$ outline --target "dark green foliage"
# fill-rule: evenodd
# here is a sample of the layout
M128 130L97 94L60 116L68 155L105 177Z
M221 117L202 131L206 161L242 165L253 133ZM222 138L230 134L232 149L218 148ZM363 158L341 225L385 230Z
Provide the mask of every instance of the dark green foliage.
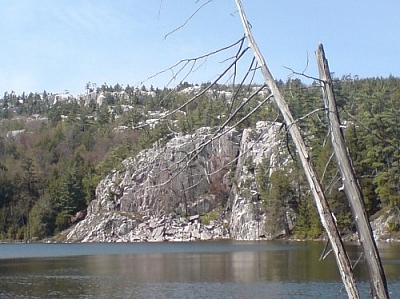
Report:
M293 234L300 238L309 238L311 239L319 237L322 234L323 230L322 226L319 221L319 216L316 208L314 203L314 199L310 196L306 196L301 199L299 203L298 210L298 217L296 222L296 226L293 232Z
M85 209L94 198L96 185L111 169L118 168L122 160L152 146L156 142L162 145L178 132L192 133L200 126L218 127L244 103L257 87L251 86L216 86L186 106L181 106L207 85L197 86L184 82L175 90L142 87L141 91L128 85L125 89L121 85L109 86L105 84L98 88L91 83L90 90L105 93L102 106L93 101L85 106L82 102L53 102L52 94L25 94L5 93L0 102L0 239L46 238L69 226L75 213ZM396 77L360 79L348 76L334 82L334 87L346 139L364 195L365 203L370 216L383 208L391 208L400 206L400 79ZM338 221L340 229L345 231L353 228L352 219L344 193L338 189L342 185L335 159L331 157L327 123L318 83L307 85L296 79L285 82L278 82L294 116L298 122L332 209ZM275 231L286 231L284 209L292 209L296 215L295 235L305 237L317 237L322 231L317 213L301 168L295 159L291 164L282 165L289 153L296 159L294 147L289 137L285 135L283 141L287 151L282 157L280 170L270 173L266 161L257 167L252 161L247 161L248 169L256 175L260 195L258 203L270 217ZM238 129L253 126L259 120L283 121L274 103L267 103L239 124ZM244 118L259 103L268 96L259 94L237 111L227 125L233 125ZM179 111L149 125L143 125L150 119L158 119L157 113L172 111L179 107ZM226 198L225 185L215 183L210 193ZM10 131L22 130L13 137L9 137ZM37 120L31 115L39 115L47 120ZM115 131L116 126L126 126L123 130ZM394 223L392 229L399 229ZM283 124L282 133L287 128ZM187 92L191 87L194 92Z
M380 208L379 204L383 206L398 206L400 203L400 175L399 171L400 161L400 130L398 125L400 117L400 91L399 93L400 80L394 77L390 77L386 79L380 78L346 81L342 83L344 92L350 89L354 90L351 92L352 113L357 122L353 121L350 132L345 135L349 137L349 143L350 151L353 156L355 168L361 179L361 184L366 188L367 192L366 203L371 213L376 211Z
M296 180L288 164L282 166L282 168L270 172L269 166L270 162L267 160L263 160L258 166L256 170L256 180L259 194L259 198L263 211L266 215L267 219L267 225L272 234L282 234L289 235L290 232L288 224L287 211L290 209L297 210L298 198L298 194L296 191Z
M47 196L42 196L35 204L32 208L29 214L29 229L31 238L35 238L42 239L53 235L55 226L55 215L56 211L55 206L51 199Z

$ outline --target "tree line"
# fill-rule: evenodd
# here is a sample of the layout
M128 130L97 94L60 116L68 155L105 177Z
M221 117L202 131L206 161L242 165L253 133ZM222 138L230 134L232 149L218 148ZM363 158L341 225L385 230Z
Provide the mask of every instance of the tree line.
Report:
M101 105L95 102L84 105L78 101L50 103L48 93L21 95L6 92L0 100L0 239L24 240L50 237L67 228L79 219L78 212L82 212L94 198L97 184L111 169L118 168L121 161L160 140L165 142L179 132L190 133L202 126L219 126L254 90L255 86L214 86L211 90L173 114L151 125L146 125L146 120L153 118L154 111L163 112L173 111L187 102L193 93L183 91L194 87L202 89L207 85L197 86L184 82L175 89L140 88L103 85L90 90L104 93L106 97ZM400 117L400 79L396 77L363 79L347 76L335 80L334 86L347 143L362 186L369 215L391 208L398 207L400 202L400 157L399 153L400 141L398 122ZM341 230L350 231L354 229L350 212L344 193L340 191L340 180L332 155L318 82L306 84L297 79L291 79L286 82L277 82L285 95L294 116L298 121L318 172ZM301 237L317 237L322 231L307 185L303 178L289 137L283 134L287 148L286 155L293 155L292 161L270 176L265 162L254 170L258 187L260 205L277 229L282 221L284 209L290 206L297 213L296 226L293 233ZM252 126L259 120L273 120L282 121L279 110L269 102L239 124L238 130ZM231 120L231 124L247 115L266 95L258 94L247 103ZM392 223L391 230L400 230L400 223Z

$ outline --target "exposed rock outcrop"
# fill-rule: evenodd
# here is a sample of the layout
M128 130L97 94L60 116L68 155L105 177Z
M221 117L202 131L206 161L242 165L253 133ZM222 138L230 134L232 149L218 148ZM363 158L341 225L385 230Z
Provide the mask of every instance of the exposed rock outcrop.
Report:
M371 227L374 233L375 239L379 241L400 241L399 227L400 229L400 211L398 207L391 208L393 209L379 212L380 216L376 217L371 223Z
M278 168L280 164L285 164L287 161L281 161L282 144L279 138L281 123L258 122L255 129L245 129L242 135L235 177L236 184L232 186L232 211L230 221L230 231L232 239L243 240L256 240L261 237L268 238L272 238L277 235L270 231L266 222L267 218L261 207L258 199L259 195L255 178L255 174L257 167L260 163L268 163L267 167L272 171ZM288 224L291 230L293 223ZM286 234L282 232L278 234Z
M257 205L258 192L254 173L259 163L268 161L271 171L286 161L289 157L280 155L282 148L280 133L281 123L259 122L255 129L247 129L240 133L234 129L227 130L222 133L210 128L201 128L191 135L178 135L164 144L162 140L154 144L153 148L140 152L137 156L124 160L120 168L111 172L105 179L100 182L96 190L96 199L89 206L86 218L77 224L73 230L68 234L67 241L179 241L229 238L241 240L252 240L275 237L265 224L266 216ZM291 211L287 211L288 219L292 219Z
M93 214L88 216L85 220L75 227L75 229L68 234L68 241L95 242L143 242L180 241L189 241L219 239L224 239L229 238L226 222L214 220L206 224L202 223L199 215L195 215L190 217L184 217L173 214L146 217L143 219L132 218L129 214L120 213L108 211L101 214Z
M222 136L213 140L213 135L210 128L202 128L192 135L178 136L163 145L161 141L156 143L152 148L141 152L135 157L125 160L121 170L116 170L109 174L98 186L96 192L98 200L90 205L88 215L97 213L102 210L113 211L121 211L148 216L170 213L190 215L208 213L226 199L229 191L228 183L224 181L224 176L229 170L225 167L237 155L239 140L238 132L233 130Z

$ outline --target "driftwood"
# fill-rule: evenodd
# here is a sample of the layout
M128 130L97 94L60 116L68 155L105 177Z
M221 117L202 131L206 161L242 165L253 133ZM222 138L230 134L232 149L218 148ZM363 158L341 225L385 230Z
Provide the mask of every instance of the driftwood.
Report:
M345 141L340 125L340 121L335 98L327 58L326 60L323 45L319 44L316 54L324 101L328 120L333 150L341 173L343 186L350 205L365 259L368 276L370 284L372 297L382 299L389 298L386 280L384 272L365 208L363 196Z
M318 179L312 162L299 129L292 115L284 98L278 88L272 75L269 70L263 57L252 35L249 24L240 0L236 0L236 4L239 12L244 29L246 37L253 52L261 68L262 73L278 107L281 112L293 141L295 145L311 190L315 200L322 224L326 231L332 246L341 277L347 291L349 298L360 298L359 294L350 262L326 198L321 185Z

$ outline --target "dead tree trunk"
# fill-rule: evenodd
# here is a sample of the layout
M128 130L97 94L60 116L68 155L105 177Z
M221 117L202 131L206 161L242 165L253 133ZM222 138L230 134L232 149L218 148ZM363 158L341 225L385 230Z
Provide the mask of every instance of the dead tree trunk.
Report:
M389 298L387 287L386 279L377 248L374 240L372 231L365 208L363 196L346 144L340 126L340 121L333 90L332 81L327 60L326 61L323 45L320 43L316 52L319 74L322 84L323 96L328 119L333 150L341 173L344 190L348 199L356 225L360 242L362 247L366 263L367 271L371 288L371 293L373 298Z
M321 222L326 231L332 246L333 251L335 255L340 274L348 294L349 298L360 298L350 262L337 228L332 214L320 183L318 179L312 162L307 150L299 129L291 114L287 104L279 90L272 75L267 67L266 63L251 33L248 21L245 14L240 0L236 0L237 7L241 18L247 40L261 68L262 73L279 109L280 109L287 126L289 132L294 142L313 195L315 199L316 205L320 216Z

